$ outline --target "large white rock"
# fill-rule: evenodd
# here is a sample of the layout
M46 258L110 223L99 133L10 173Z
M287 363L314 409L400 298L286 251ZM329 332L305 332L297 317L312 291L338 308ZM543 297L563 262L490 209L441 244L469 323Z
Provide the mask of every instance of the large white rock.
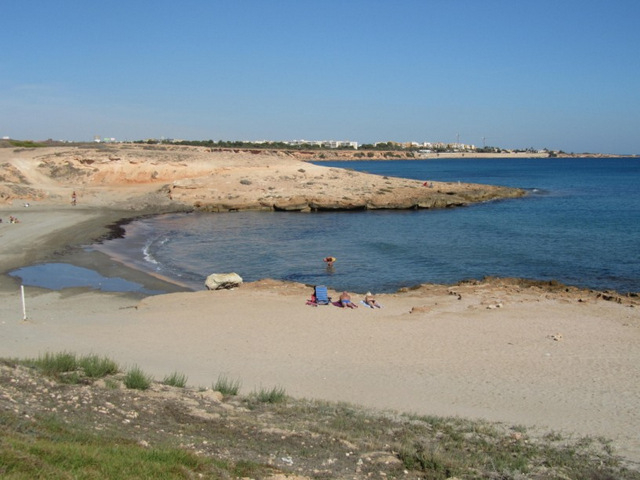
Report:
M237 287L243 283L243 279L236 273L216 273L208 276L205 282L205 286L210 290L230 289L231 288Z

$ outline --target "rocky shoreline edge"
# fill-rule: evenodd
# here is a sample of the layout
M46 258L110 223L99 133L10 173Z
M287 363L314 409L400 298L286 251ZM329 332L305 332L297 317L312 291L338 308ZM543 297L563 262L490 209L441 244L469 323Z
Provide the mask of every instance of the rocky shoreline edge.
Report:
M286 151L216 151L200 147L172 146L146 146L125 144L78 147L63 147L32 149L0 149L0 163L5 171L0 177L0 200L4 203L19 202L66 204L71 200L72 192L76 192L77 205L146 210L196 210L216 212L251 210L305 211L328 211L374 209L448 208L495 200L523 197L527 191L517 188L449 182L422 181L369 174L348 169L319 166Z

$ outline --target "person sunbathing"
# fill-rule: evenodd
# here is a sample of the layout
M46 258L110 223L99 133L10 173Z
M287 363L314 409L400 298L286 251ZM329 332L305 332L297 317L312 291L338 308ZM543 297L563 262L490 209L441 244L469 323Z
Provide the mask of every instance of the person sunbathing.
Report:
M365 296L364 301L366 304L372 308L381 308L380 304L378 303L371 293L372 292L367 292Z
M359 307L353 303L349 294L345 291L340 295L339 300L341 307L355 308Z

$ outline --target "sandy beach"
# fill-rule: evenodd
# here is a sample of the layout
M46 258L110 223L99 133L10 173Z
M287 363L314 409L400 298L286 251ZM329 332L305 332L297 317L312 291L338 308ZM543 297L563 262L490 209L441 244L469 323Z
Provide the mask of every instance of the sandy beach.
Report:
M382 309L306 305L312 291L309 286L268 280L243 285L232 290L190 292L79 248L110 232L108 226L120 219L157 212L185 210L188 204L173 204L157 195L164 182L110 183L103 177L101 182L55 181L39 173L29 160L43 154L3 152L1 160L21 172L29 187L21 197L5 174L4 184L13 188L0 207L0 355L4 357L31 357L47 352L68 351L106 355L125 365L136 365L159 378L174 371L185 372L191 385L209 387L221 374L241 380L244 393L263 386L284 386L288 395L348 402L415 413L479 418L554 431L610 438L618 454L640 463L640 317L638 297L503 279L455 285L424 285L416 289L378 296ZM130 293L108 293L81 288L53 291L26 286L26 321L23 314L19 281L5 274L21 266L53 261L89 267L107 276L118 276L172 293L147 297ZM218 179L216 196L242 195L242 184L233 181L223 193L225 178ZM73 207L69 201L72 190L79 191L79 204ZM299 163L278 168L300 171ZM8 224L9 214L18 217L20 223ZM365 292L350 292L357 302ZM192 180L182 179L181 187ZM260 176L252 176L255 186Z

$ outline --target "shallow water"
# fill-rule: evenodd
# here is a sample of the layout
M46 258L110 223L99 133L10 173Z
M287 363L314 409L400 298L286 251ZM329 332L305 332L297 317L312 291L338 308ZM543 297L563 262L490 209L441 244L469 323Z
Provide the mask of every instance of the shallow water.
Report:
M106 277L90 269L76 266L65 263L48 263L21 268L13 271L9 275L21 278L23 285L33 286L55 290L78 287L83 287L110 292L137 292L152 295L164 292L147 289L141 284L118 277Z
M489 159L347 162L317 162L326 165L423 180L456 181L513 186L527 189L530 193L526 198L500 201L449 210L377 211L300 213L280 212L249 212L166 215L141 220L126 226L126 236L95 247L137 267L175 279L196 289L202 289L205 276L215 272L238 272L245 281L274 278L357 291L393 292L399 288L428 282L453 283L465 279L489 276L508 276L557 281L571 285L624 292L640 291L640 158L627 159ZM321 260L328 255L338 257L334 269L327 269Z

